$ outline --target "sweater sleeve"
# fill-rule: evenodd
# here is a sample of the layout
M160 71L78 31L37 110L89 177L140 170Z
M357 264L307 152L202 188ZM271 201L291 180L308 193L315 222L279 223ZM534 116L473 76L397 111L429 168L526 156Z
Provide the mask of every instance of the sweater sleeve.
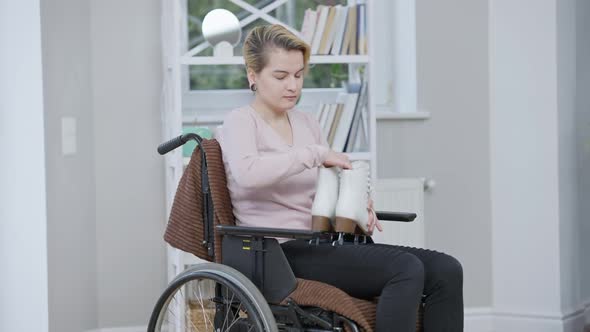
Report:
M231 112L226 118L221 129L222 143L222 148L227 159L227 163L238 185L249 189L265 187L280 181L288 177L299 173L306 169L320 166L324 161L329 150L326 146L319 144L312 144L304 147L294 148L286 152L275 153L262 155L258 152L256 126L253 118L241 110Z

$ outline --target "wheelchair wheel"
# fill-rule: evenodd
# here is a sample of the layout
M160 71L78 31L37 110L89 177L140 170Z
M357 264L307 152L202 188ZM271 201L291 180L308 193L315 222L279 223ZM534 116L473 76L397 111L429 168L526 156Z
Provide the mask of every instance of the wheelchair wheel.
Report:
M154 309L148 325L148 332L191 332L195 331L236 332L246 331L267 332L278 332L277 325L274 317L264 297L253 283L241 273L231 267L214 263L203 263L190 268L183 272L172 281L158 300Z

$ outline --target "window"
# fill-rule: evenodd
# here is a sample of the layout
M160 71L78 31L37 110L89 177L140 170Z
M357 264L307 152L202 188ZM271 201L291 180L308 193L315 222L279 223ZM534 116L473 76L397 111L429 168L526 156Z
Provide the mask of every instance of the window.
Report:
M372 71L376 82L380 82L371 89L377 111L413 112L416 108L415 101L415 32L414 1L397 0L395 1L372 1L370 19L377 30L372 36L373 53L369 55L371 67L379 69ZM181 65L182 105L182 114L184 123L205 122L213 124L221 121L225 112L251 101L252 95L248 88L245 69L241 62L241 44L234 48L235 59L224 65ZM213 55L213 49L206 43L201 35L201 23L205 15L212 9L221 8L230 10L242 21L246 21L242 29L242 41L253 26L269 22L234 4L234 2L243 2L263 11L271 7L268 13L272 20L277 20L300 31L305 9L325 5L348 4L346 0L176 0L181 2L182 22L186 22L179 41L184 44L184 50L194 50L188 53L195 58ZM305 91L298 105L299 109L312 110L320 103L335 98L343 81L359 78L349 76L359 64L323 64L313 64L304 82ZM170 40L172 47L176 41Z
M191 91L206 90L244 89L248 87L245 69L243 65L190 65L188 69L188 87L185 89ZM205 42L201 30L202 20L209 11L216 8L224 8L235 14L239 20L244 20L252 14L228 0L187 0L187 46L189 50ZM316 64L306 77L303 88L336 88L341 86L341 81L348 81L348 64ZM335 1L291 0L279 6L268 13L269 15L300 31L305 9L310 8L316 8L318 4L347 4L344 0ZM265 20L258 18L244 26L242 30L242 41L234 49L234 56L242 56L242 44L245 37L253 27L263 24L269 24ZM276 2L273 0L264 0L260 1L246 0L245 2L256 8L261 9ZM211 56L213 52L211 47L207 47L196 56Z

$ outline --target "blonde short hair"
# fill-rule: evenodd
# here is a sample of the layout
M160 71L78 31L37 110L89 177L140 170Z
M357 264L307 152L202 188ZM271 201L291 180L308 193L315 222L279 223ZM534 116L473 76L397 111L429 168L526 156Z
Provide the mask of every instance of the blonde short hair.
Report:
M268 59L267 54L270 48L275 47L289 51L294 50L301 51L303 55L304 61L305 72L307 72L310 55L310 46L305 42L283 26L278 24L264 25L257 26L250 31L245 39L243 47L243 56L245 60L246 67L258 74L268 63Z

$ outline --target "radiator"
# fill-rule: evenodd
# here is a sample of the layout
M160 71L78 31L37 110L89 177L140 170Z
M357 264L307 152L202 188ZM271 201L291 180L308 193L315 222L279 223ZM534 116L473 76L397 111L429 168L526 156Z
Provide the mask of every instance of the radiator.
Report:
M424 179L418 178L395 178L391 179L378 179L375 187L374 196L375 210L380 211L409 212L417 213L417 217L414 221L409 223L390 221L381 221L383 228L383 233L375 229L373 236L373 240L378 243L408 246L415 247L424 247Z

